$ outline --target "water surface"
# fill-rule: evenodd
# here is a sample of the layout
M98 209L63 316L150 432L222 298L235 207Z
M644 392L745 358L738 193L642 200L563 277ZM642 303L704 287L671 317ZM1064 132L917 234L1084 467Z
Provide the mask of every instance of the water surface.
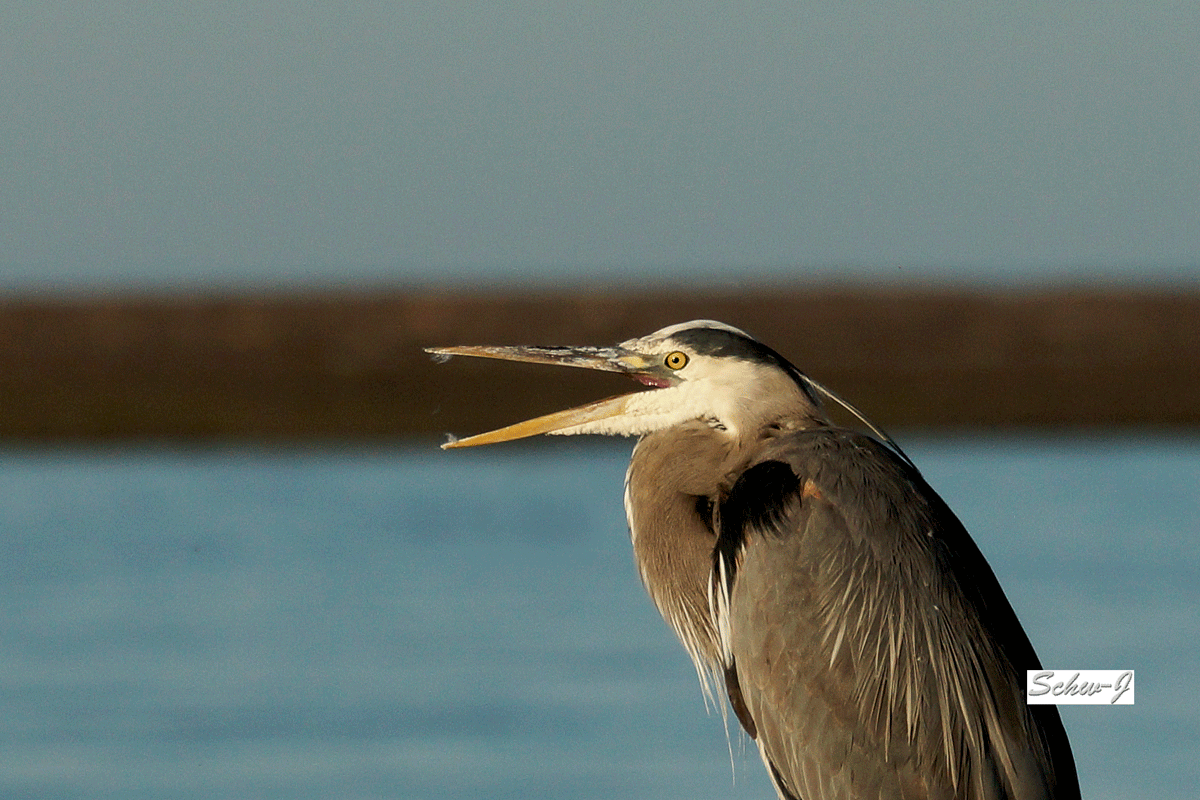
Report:
M0 465L0 797L493 798L773 798L754 749L734 732L730 752L720 714L706 712L690 663L643 593L632 562L620 501L628 442L554 441L450 454L427 448L362 451L9 451ZM1017 439L996 437L904 440L903 444L967 525L994 567L1047 667L1137 669L1135 707L1064 707L1086 797L1190 798L1200 783L1199 612L1200 439Z

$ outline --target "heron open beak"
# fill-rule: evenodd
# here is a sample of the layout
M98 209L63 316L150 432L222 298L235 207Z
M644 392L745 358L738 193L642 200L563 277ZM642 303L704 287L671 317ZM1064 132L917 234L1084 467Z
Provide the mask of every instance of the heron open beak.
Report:
M652 364L641 355L621 348L580 347L478 346L456 346L452 347L426 348L426 352L441 360L454 356L466 356L591 369L629 374L650 387L667 385L647 373ZM575 426L621 415L625 412L627 399L636 392L593 402L585 405L549 414L484 433L450 441L442 445L443 449L493 444L542 434L558 432Z

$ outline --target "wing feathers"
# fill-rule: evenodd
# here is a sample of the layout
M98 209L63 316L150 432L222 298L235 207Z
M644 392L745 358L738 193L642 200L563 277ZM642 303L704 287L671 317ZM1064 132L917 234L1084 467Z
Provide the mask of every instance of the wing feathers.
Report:
M997 582L962 526L911 465L865 435L823 429L781 437L739 479L715 511L714 610L720 616L730 698L740 721L757 738L782 798L794 791L809 800L841 796L1015 798L1078 795L1073 760L1057 714L1034 716L1023 701L1024 669L1036 667L1036 657Z

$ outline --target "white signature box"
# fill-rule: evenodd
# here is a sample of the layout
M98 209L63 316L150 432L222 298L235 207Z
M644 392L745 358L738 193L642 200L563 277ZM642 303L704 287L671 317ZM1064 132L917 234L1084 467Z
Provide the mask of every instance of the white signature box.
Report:
M1134 705L1134 670L1038 670L1028 670L1026 686L1027 703L1031 705L1042 704L1081 705L1085 704L1108 705Z

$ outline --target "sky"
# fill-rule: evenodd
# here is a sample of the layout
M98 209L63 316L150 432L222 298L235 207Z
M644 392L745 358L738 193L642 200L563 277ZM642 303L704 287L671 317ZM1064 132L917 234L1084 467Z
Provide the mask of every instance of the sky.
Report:
M0 291L145 286L165 287L371 283L617 282L630 280L751 281L762 277L1020 281L1047 278L1200 281L1200 4L1188 2L900 2L860 3L559 0L287 2L14 2L0 7Z

